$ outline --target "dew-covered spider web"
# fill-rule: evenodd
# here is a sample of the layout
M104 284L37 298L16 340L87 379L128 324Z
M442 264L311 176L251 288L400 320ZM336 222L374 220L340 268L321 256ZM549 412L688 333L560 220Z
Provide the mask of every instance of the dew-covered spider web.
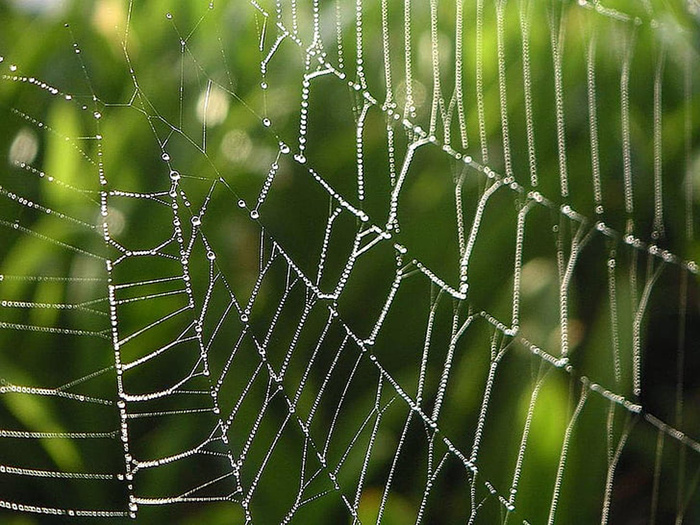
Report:
M682 0L405 0L25 1L0 4L0 505L4 524L134 519L147 523L451 524L456 523L696 523L700 521L700 306L696 217L700 176L700 4Z

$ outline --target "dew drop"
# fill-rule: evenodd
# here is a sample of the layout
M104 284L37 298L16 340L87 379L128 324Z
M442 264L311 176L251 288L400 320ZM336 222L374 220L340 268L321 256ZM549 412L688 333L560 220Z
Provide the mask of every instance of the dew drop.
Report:
M266 118L263 118L262 121L263 126L268 127L272 126L271 125L271 123L270 119Z
M258 219L259 217L259 212L256 210L251 210L250 213L250 217L253 219Z
M283 154L287 154L291 151L290 150L289 146L284 143L280 143L280 152Z
M242 199L240 199L237 204L241 208L245 208L246 204L244 200Z
M9 66L10 71L14 72L18 69L16 65L13 64Z
M191 222L193 226L199 226L201 223L201 218L198 216L196 215L191 218Z
M175 170L172 170L169 175L171 180L174 181L178 181L180 178L181 177L179 172Z
M170 157L168 153L166 152L165 152L161 155L161 159L166 162L170 161Z
M165 16L166 16L166 18L170 20L171 19L173 18L172 14L169 12L167 12Z
M99 112L95 111L93 114L94 118L99 120L102 116L103 115Z
M265 90L266 89L268 88L268 84L266 82L262 82L260 85L261 89Z

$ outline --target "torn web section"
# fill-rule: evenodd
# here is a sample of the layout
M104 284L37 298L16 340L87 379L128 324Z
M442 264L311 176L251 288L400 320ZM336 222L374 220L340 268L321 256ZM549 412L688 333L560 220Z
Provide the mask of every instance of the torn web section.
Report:
M101 137L98 124L100 109L80 81L80 66L74 63L74 92L39 78L8 59L0 63L3 69L2 88L5 128L11 135L0 187L0 219L3 231L0 295L0 333L3 351L2 398L2 457L0 468L2 479L2 508L49 515L106 517L129 515L123 453L115 395L115 377L106 266L108 259L118 252L103 239L101 197Z

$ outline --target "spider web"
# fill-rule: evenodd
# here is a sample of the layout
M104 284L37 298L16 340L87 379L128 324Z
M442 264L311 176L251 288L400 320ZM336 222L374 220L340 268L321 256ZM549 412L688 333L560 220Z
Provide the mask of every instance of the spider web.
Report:
M0 377L0 507L46 519L119 518L213 520L216 515L240 523L447 523L692 522L699 519L698 303L695 227L698 106L698 6L692 2L483 2L253 2L149 4L97 1L71 25L67 5L19 3L1 12L17 43L2 38L3 153L8 161L0 174ZM11 10L37 9L32 22L61 44L40 60L22 48L23 19Z

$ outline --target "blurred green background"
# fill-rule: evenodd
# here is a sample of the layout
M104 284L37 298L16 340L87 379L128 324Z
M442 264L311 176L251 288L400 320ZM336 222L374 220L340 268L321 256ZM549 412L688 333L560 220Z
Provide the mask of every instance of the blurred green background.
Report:
M97 437L0 436L0 465L40 470L106 474L103 479L72 479L0 471L0 501L51 508L129 511L129 493L140 523L244 523L243 499L255 523L353 523L350 505L362 523L386 523L548 523L562 446L586 378L610 392L590 391L571 433L555 523L600 523L610 466L614 462L609 523L699 522L698 479L700 328L697 276L682 263L700 256L695 230L700 190L700 35L697 3L612 1L410 2L410 17L399 2L361 2L360 33L355 2L320 2L318 24L324 60L338 72L312 78L308 103L303 98L304 74L318 71L312 2L30 1L0 1L0 188L0 379L0 430L106 433ZM409 145L420 138L413 124L436 136L408 161L397 209L399 228L348 265L356 234L366 227L345 204L367 213L370 223L384 229ZM122 373L124 391L139 395L179 386L161 399L127 400L128 452L122 443L108 285L115 285L120 361L131 364L172 343L170 349ZM570 370L554 366L532 352L533 345L558 358L562 347L560 288L574 237L589 231L566 290ZM460 259L469 233L491 180L485 167L520 184L498 189L486 202L469 263L467 299L459 302L447 290L459 288ZM97 521L93 519L9 511L0 516L2 524ZM686 444L615 402L611 391L688 436ZM624 112L627 117L634 210L625 210ZM640 327L642 396L632 392L635 321ZM426 415L442 400L437 434L405 402L419 395ZM132 480L118 479L138 463L194 450L198 452L156 468L137 468ZM662 175L663 233L655 225L655 169ZM480 435L476 476L444 442L446 438L468 460ZM555 78L562 74L563 143L558 135ZM594 85L598 166L591 148L590 87ZM521 261L515 264L519 212L527 205ZM300 273L326 293L348 280L334 300L315 297ZM382 315L398 268L406 269L386 317ZM668 262L648 254L647 242L678 257ZM464 120L460 123L455 85L461 72ZM12 385L53 389L51 395L13 391ZM358 198L358 153L362 158L365 199ZM629 70L627 107L621 96L626 56ZM569 196L560 195L560 172L568 175ZM519 294L519 324L513 319L514 288ZM100 215L101 189L107 190L107 216ZM646 244L635 247L622 239L629 232ZM341 196L332 198L310 169ZM594 226L599 220L615 232L605 236ZM450 371L445 392L440 391L447 359ZM479 422L486 391L488 402L483 428ZM597 199L593 172L598 168L601 194ZM117 244L105 243L103 221ZM580 216L563 214L559 206L570 205ZM229 461L242 457L237 478ZM505 324L495 328L481 312ZM268 372L286 369L280 382ZM533 190L548 199L533 204ZM108 274L106 260L121 260ZM432 282L413 260L437 277ZM496 361L493 388L486 383ZM438 23L431 32L431 4ZM518 335L503 332L515 322ZM294 159L303 148L305 165Z

